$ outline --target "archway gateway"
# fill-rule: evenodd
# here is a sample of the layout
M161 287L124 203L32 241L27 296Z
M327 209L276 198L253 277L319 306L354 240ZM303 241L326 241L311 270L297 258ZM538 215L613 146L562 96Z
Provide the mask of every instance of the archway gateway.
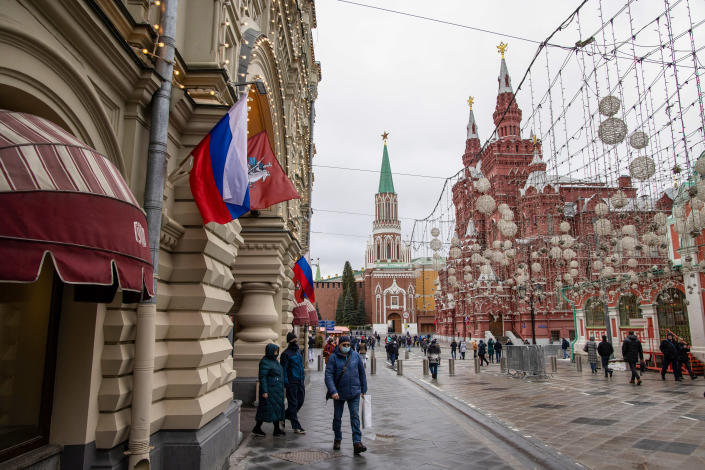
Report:
M504 336L503 319L501 314L494 316L491 313L489 316L489 329L492 334L495 338Z
M387 315L388 332L399 333L402 331L401 326L401 316L397 313L391 313Z

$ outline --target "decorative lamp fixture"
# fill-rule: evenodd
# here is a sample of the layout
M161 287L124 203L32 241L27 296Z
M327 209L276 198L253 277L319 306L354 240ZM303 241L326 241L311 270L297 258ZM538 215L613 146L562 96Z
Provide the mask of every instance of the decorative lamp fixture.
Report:
M649 139L648 135L642 131L635 131L630 137L629 142L632 147L637 150L645 148L648 145Z
M599 111L602 115L607 116L613 116L619 112L621 104L620 100L616 97L611 95L605 97L600 100L599 105Z
M655 173L655 164L652 158L647 156L641 156L636 158L631 162L629 167L631 176L639 180L646 180L652 177Z

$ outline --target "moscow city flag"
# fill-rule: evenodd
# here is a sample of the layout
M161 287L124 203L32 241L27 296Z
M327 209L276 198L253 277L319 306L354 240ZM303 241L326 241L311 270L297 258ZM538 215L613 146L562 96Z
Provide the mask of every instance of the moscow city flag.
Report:
M266 131L262 131L248 139L247 147L248 169L251 209L264 209L282 201L301 198L300 196L280 165L271 148Z
M202 216L204 224L212 221L224 224L236 219L250 210L250 196L248 176L247 153L247 93L245 93L194 149L191 154L194 159L189 181L194 200Z

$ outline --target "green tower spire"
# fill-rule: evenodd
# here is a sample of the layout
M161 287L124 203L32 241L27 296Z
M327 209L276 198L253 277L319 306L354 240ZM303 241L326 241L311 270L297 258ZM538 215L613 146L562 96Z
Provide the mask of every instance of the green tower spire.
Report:
M391 169L389 161L386 138L386 131L384 135L384 144L383 155L378 193L395 193L394 189Z
M314 281L316 282L321 281L320 264L319 262L316 266L316 272Z

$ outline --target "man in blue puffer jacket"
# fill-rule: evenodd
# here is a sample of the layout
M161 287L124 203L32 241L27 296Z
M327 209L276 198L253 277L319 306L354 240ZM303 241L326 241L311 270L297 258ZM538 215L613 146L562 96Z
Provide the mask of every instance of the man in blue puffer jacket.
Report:
M350 337L342 336L339 341L338 346L328 360L325 373L325 382L327 389L334 401L334 416L333 420L334 442L334 450L339 450L342 439L341 425L345 402L347 402L351 424L354 453L358 454L367 450L362 441L360 426L359 409L360 399L367 391L367 383L364 365L358 353L351 350Z
M303 362L303 356L297 342L297 336L290 331L287 335L288 348L281 355L280 361L282 366L283 372L284 384L286 388L286 396L288 405L285 416L290 420L293 429L296 434L306 434L298 419L298 412L303 405L305 397L305 374Z

